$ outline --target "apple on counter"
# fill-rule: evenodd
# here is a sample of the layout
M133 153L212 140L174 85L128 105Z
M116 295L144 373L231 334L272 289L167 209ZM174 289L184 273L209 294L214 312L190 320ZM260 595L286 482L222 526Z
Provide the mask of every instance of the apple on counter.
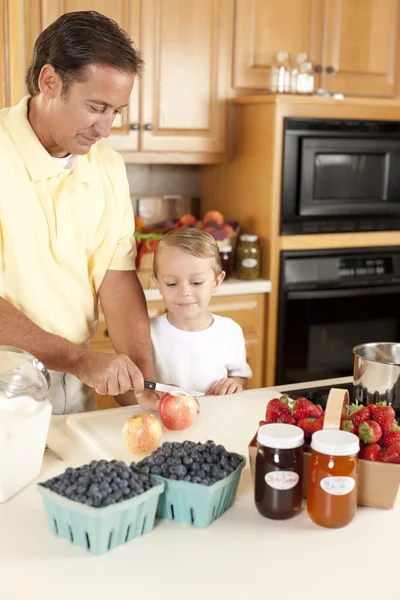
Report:
M125 423L123 429L123 438L129 449L135 454L140 456L149 454L158 448L160 444L162 436L162 427L157 417L153 415L145 413L141 413L130 417Z

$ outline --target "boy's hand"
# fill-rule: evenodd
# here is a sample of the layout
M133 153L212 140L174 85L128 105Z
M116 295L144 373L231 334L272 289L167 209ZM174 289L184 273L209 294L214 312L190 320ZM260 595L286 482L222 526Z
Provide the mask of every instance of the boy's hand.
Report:
M221 379L218 383L213 386L207 391L206 395L225 395L229 394L238 393L243 390L242 378L237 378L233 377L231 378L225 378Z

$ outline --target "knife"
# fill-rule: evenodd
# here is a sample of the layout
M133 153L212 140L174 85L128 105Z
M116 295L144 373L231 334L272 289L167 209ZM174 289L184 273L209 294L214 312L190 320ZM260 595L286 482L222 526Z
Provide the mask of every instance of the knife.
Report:
M167 393L175 394L179 394L197 397L206 395L204 393L193 390L186 390L182 388L176 386L161 384L157 382L144 381L144 388L147 389Z

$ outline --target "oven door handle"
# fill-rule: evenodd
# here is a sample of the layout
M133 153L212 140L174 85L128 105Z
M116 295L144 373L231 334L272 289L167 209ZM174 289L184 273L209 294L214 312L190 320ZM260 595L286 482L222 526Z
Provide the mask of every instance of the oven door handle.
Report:
M392 285L388 286L374 286L345 289L328 289L320 290L298 291L292 291L287 293L287 300L293 300L318 299L361 297L369 295L373 295L375 296L379 295L400 293L400 285Z

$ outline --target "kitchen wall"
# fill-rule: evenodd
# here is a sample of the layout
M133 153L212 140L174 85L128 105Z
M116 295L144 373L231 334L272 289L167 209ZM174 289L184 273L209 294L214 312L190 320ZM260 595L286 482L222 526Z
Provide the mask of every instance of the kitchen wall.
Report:
M143 196L171 194L179 194L192 197L200 195L200 167L196 165L180 165L127 165L127 173L132 197Z

